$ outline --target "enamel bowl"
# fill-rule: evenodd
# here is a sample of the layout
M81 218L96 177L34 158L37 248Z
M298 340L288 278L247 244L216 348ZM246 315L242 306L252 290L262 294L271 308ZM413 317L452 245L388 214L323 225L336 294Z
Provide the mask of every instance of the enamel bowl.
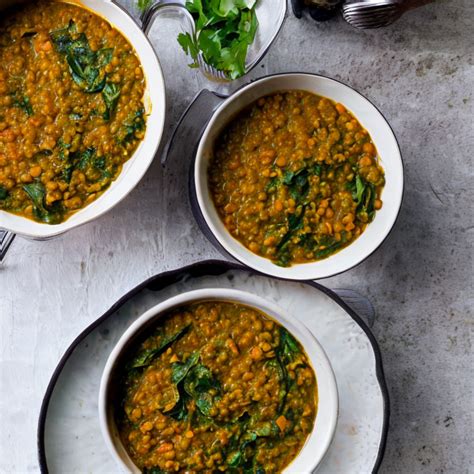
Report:
M117 393L116 387L120 369L126 361L127 352L134 342L155 326L160 317L171 309L193 302L216 300L236 302L255 308L272 317L298 339L308 356L316 375L318 391L318 407L314 427L300 453L285 470L285 474L310 474L319 466L329 448L335 432L338 413L338 395L335 377L329 361L323 349L308 329L294 317L286 313L275 304L253 294L233 289L203 289L187 292L171 298L150 309L133 323L122 336L112 351L108 359L102 376L99 394L99 413L101 429L108 449L123 472L140 473L127 453L120 439L113 415L114 407L118 401L114 399Z
M348 270L363 261L379 247L389 234L395 223L401 206L404 186L403 165L399 147L391 127L376 107L366 98L350 87L338 81L323 76L305 73L286 73L264 77L243 87L225 99L220 98L220 103L213 113L205 128L197 148L192 176L191 191L194 201L194 212L200 225L209 238L220 250L253 269L268 275L295 280L305 280L326 278ZM385 172L386 183L382 194L383 206L361 236L345 248L323 260L286 267L277 266L269 260L253 253L233 237L226 229L215 207L209 192L208 177L208 170L213 151L215 141L222 131L237 114L262 96L286 90L305 90L343 104L358 119L362 126L368 130L377 149L380 162Z
M147 126L145 136L134 153L124 165L121 173L105 192L96 200L84 208L76 212L64 222L56 225L50 225L38 222L0 210L0 228L22 236L40 240L48 239L66 232L95 219L109 211L127 196L139 182L151 164L160 144L165 122L166 101L165 86L161 66L153 48L146 35L129 14L120 6L110 0L84 0L69 2L92 11L105 19L125 36L132 45L142 65L146 81L146 87L144 97L144 102L147 119ZM11 4L10 0L0 0L0 11Z

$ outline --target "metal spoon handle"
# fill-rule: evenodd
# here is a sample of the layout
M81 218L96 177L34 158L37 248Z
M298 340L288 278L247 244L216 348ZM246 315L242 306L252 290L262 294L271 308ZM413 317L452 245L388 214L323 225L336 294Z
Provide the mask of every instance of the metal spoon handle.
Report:
M11 232L4 230L0 229L0 265L4 263L6 256L7 253L15 237L15 234Z

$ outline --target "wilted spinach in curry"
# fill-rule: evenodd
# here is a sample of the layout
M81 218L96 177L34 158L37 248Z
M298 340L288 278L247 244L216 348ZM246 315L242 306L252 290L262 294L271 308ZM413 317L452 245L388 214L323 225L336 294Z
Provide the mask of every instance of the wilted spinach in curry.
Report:
M129 361L124 368L122 386L123 392L116 407L116 417L123 442L132 459L144 473L201 472L251 473L261 474L281 472L298 454L313 426L317 408L317 390L315 376L307 357L300 345L288 331L260 312L242 305L224 302L202 302L179 308L166 315L152 334L130 352Z
M145 81L140 63L131 45L120 33L104 20L90 11L68 3L43 1L17 7L4 13L0 22L0 208L48 224L56 224L65 220L75 211L94 201L119 175L123 165L133 153L144 135L146 127L143 99Z
M261 98L230 123L218 139L209 171L210 190L217 210L231 234L253 252L270 259L278 265L287 266L293 263L305 263L325 258L354 241L374 218L375 212L383 206L380 197L384 184L384 174L377 158L377 152L368 133L343 105L304 91L288 91Z

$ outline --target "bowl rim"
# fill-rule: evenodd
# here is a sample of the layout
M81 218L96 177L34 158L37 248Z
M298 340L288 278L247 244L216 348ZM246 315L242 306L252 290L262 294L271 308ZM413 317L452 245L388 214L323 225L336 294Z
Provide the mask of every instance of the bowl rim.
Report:
M307 72L282 72L263 76L242 86L226 98L215 110L204 128L197 145L191 170L190 182L192 194L191 205L198 223L208 238L224 255L229 256L238 262L260 273L271 276L296 281L304 281L329 278L345 272L361 264L380 248L392 232L398 220L403 202L405 191L405 174L403 158L400 145L391 125L377 106L364 95L349 85L341 81L325 75ZM390 218L388 228L382 233L383 237L369 252L360 252L360 256L352 261L348 266L333 271L321 272L318 268L318 263L326 262L339 252L322 260L300 264L295 264L289 267L280 267L275 264L268 268L263 268L270 260L253 253L244 246L227 231L221 233L213 223L213 219L208 214L206 204L214 206L207 188L201 186L199 177L205 162L203 150L207 139L214 126L219 126L218 121L222 112L243 94L249 90L261 84L281 77L288 78L301 78L308 77L313 79L326 81L357 96L364 101L380 115L395 145L393 149L397 159L396 163L400 170L400 182L396 184L399 189L395 203L396 210ZM242 252L238 255L227 242L225 238L230 238ZM303 269L314 268L310 276ZM252 263L251 258L256 258L262 265ZM287 87L280 90L299 90L301 89ZM298 270L302 270L305 274L300 274Z
M100 428L108 450L118 465L129 472L140 472L137 468L132 471L119 454L111 432L110 421L110 407L108 400L111 378L118 359L129 346L130 342L139 334L142 328L157 321L169 310L182 305L202 301L221 301L236 302L256 309L271 317L293 334L306 352L312 366L317 364L321 369L315 370L318 390L318 404L315 422L312 430L298 454L283 472L288 473L303 474L302 466L298 465L298 471L293 471L292 466L304 453L308 456L309 449L313 449L309 457L312 458L311 466L304 469L304 474L313 472L320 464L328 451L334 437L337 424L339 405L338 392L336 380L330 361L321 345L315 336L306 326L289 312L285 311L275 303L255 294L237 289L223 288L204 288L188 291L171 297L154 306L141 315L127 328L113 348L104 367L100 383L98 406ZM325 388L324 394L327 399L324 406L324 415L328 415L330 421L326 421L326 427L321 440L316 440L321 447L319 457L314 458L314 438L315 432L321 407L319 403L320 397L320 374ZM302 337L306 339L306 344L301 341Z
M144 96L145 109L149 109L146 132L145 136L129 159L124 163L124 167L128 165L128 169L122 169L117 177L99 198L76 212L65 221L55 225L39 222L0 209L0 228L18 235L36 240L47 240L63 234L97 219L110 211L128 196L140 182L151 165L158 151L163 135L165 125L167 100L166 95L166 87L162 68L157 54L150 40L133 17L122 6L111 0L104 1L100 5L91 0L82 0L78 3L74 1L61 0L65 3L71 3L83 9L90 10L120 32L132 46L143 68L146 80ZM81 214L91 206L97 207L93 211L89 211L87 217ZM118 17L126 23L126 28L118 26ZM127 172L127 179L118 184L119 178ZM107 197L110 202L100 206ZM146 53L139 54L139 49L145 49ZM152 100L153 96L159 96L159 100ZM107 14L103 10L110 10ZM129 174L133 168L133 175ZM145 145L148 149L142 149Z

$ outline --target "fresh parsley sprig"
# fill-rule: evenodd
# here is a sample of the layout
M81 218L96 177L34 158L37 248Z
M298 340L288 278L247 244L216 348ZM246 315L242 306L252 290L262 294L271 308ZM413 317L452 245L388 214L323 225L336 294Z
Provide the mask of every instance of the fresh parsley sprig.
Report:
M187 0L186 7L193 17L195 22L195 34L181 33L178 37L178 41L185 53L191 57L193 61L189 67L199 67L198 59L200 54L208 65L212 66L218 70L224 72L229 79L235 79L244 75L246 71L245 67L248 49L254 40L258 26L258 22L255 10L257 0ZM138 0L138 8L145 9L150 5L151 0Z

